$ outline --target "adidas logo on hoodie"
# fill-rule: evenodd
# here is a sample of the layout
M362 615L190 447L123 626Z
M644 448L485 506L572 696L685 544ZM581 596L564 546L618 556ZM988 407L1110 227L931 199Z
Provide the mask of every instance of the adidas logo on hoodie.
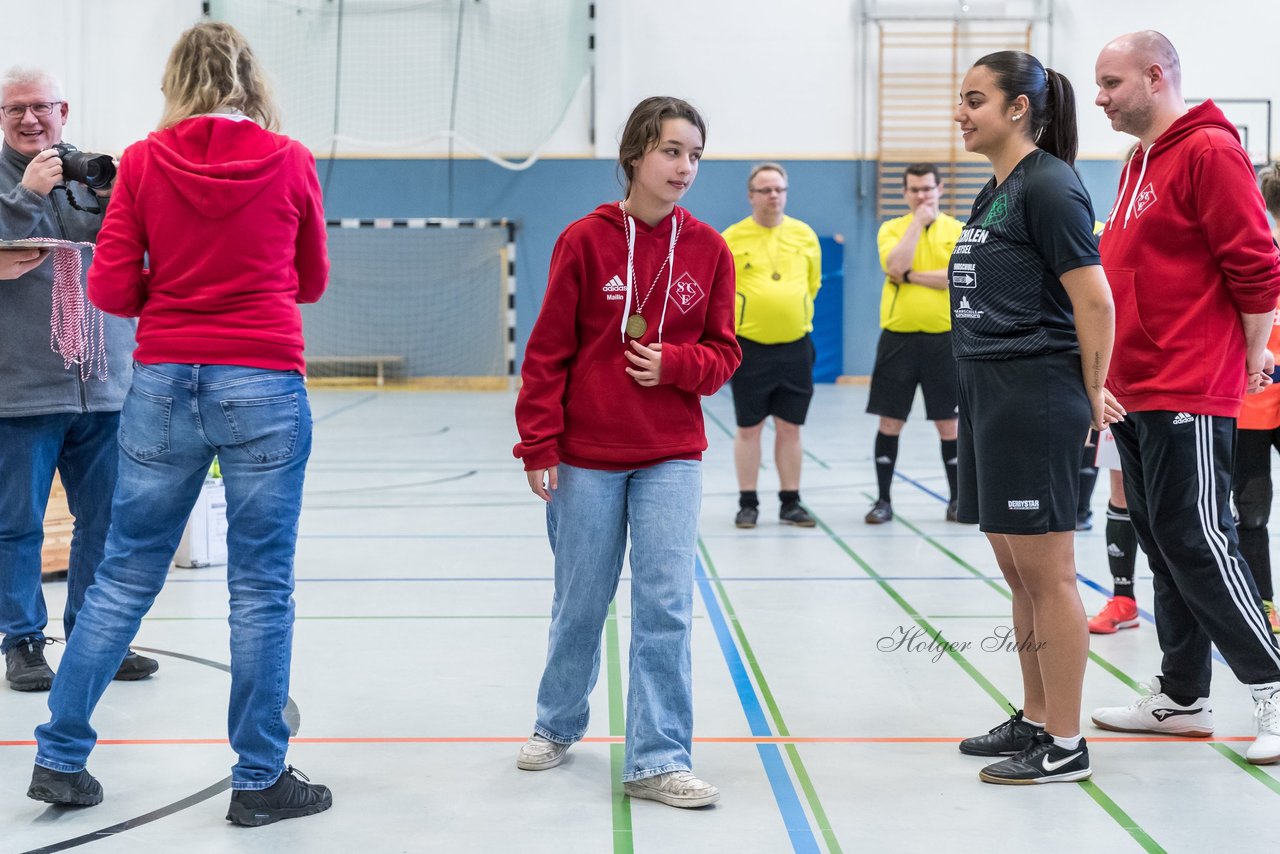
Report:
M602 290L606 295L606 300L621 300L625 298L626 286L619 277L616 275L603 285Z

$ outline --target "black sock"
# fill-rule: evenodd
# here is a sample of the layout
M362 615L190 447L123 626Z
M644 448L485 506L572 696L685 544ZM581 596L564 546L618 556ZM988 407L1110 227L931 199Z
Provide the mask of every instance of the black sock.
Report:
M1247 528L1242 525L1238 527L1240 555L1246 560L1252 573L1261 598L1265 601L1272 601L1273 595L1268 531L1267 526Z
M1162 692L1171 700L1180 706L1189 707L1195 702L1197 698L1181 695L1177 695L1167 692Z
M1094 463L1097 452L1097 433L1091 431L1082 451L1078 483L1079 488L1076 520L1084 520L1088 518L1091 512L1091 500L1098 476L1098 469Z
M739 505L744 508L750 507L755 508L759 506L758 493L754 490L740 490Z
M793 491L786 490L778 492L778 496L781 504L784 508L791 505L799 504L800 500L799 491L797 490Z
M1127 508L1119 508L1109 502L1107 506L1107 519L1105 533L1109 566L1113 579L1113 595L1134 598L1134 581L1137 538Z
M957 448L958 440L941 440L941 452L949 488L949 500L954 502L957 498Z
M878 432L875 438L874 455L880 500L889 501L891 485L898 451L899 437Z

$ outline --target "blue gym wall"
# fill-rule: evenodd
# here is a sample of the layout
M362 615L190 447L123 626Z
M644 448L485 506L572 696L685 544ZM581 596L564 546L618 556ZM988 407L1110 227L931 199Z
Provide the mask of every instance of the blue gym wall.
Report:
M452 165L452 207L450 211L450 163L442 160L341 160L318 163L322 181L327 177L326 210L327 217L504 217L517 220L517 356L519 360L543 295L552 246L562 228L600 203L621 196L612 160L547 159L522 172L507 171L481 160L455 160ZM785 161L790 187L787 213L808 223L822 236L844 236L844 341L843 374L866 375L871 371L878 332L878 307L882 280L876 251L875 164L871 161ZM751 161L707 160L684 203L696 216L720 230L749 214L744 185ZM1114 199L1120 164L1109 161L1081 161L1077 166L1093 198L1097 217L1102 220Z

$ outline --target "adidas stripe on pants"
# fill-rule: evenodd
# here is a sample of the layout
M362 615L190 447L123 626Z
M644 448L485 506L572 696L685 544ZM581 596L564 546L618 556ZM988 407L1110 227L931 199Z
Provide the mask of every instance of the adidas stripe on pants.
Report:
M1122 462L1126 497L1134 528L1154 574L1156 628L1163 655L1161 682L1163 691L1185 697L1208 697L1210 686L1212 641L1241 683L1250 684L1280 681L1280 649L1268 627L1252 576L1238 550L1238 536L1229 503L1235 436L1234 418L1162 411L1131 412L1112 428Z

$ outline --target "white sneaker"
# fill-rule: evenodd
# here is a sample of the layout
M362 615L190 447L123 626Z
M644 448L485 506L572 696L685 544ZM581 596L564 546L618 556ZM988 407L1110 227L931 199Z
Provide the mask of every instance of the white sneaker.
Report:
M570 744L554 742L536 733L520 748L516 764L522 770L538 771L549 769L562 763Z
M1187 706L1180 705L1160 691L1160 679L1156 676L1151 684L1141 686L1149 692L1128 707L1106 707L1095 710L1092 715L1092 721L1099 728L1112 731L1142 733L1146 732L1189 737L1210 737L1215 729L1208 698L1201 698Z
M1255 702L1254 714L1257 719L1258 733L1256 740L1246 752L1246 759L1253 765L1266 765L1280 762L1280 691L1272 684L1261 689L1257 686L1253 686L1253 695Z
M720 800L720 794L716 787L697 778L689 771L679 770L624 783L625 793L632 798L651 799L677 808L695 808L715 804Z

